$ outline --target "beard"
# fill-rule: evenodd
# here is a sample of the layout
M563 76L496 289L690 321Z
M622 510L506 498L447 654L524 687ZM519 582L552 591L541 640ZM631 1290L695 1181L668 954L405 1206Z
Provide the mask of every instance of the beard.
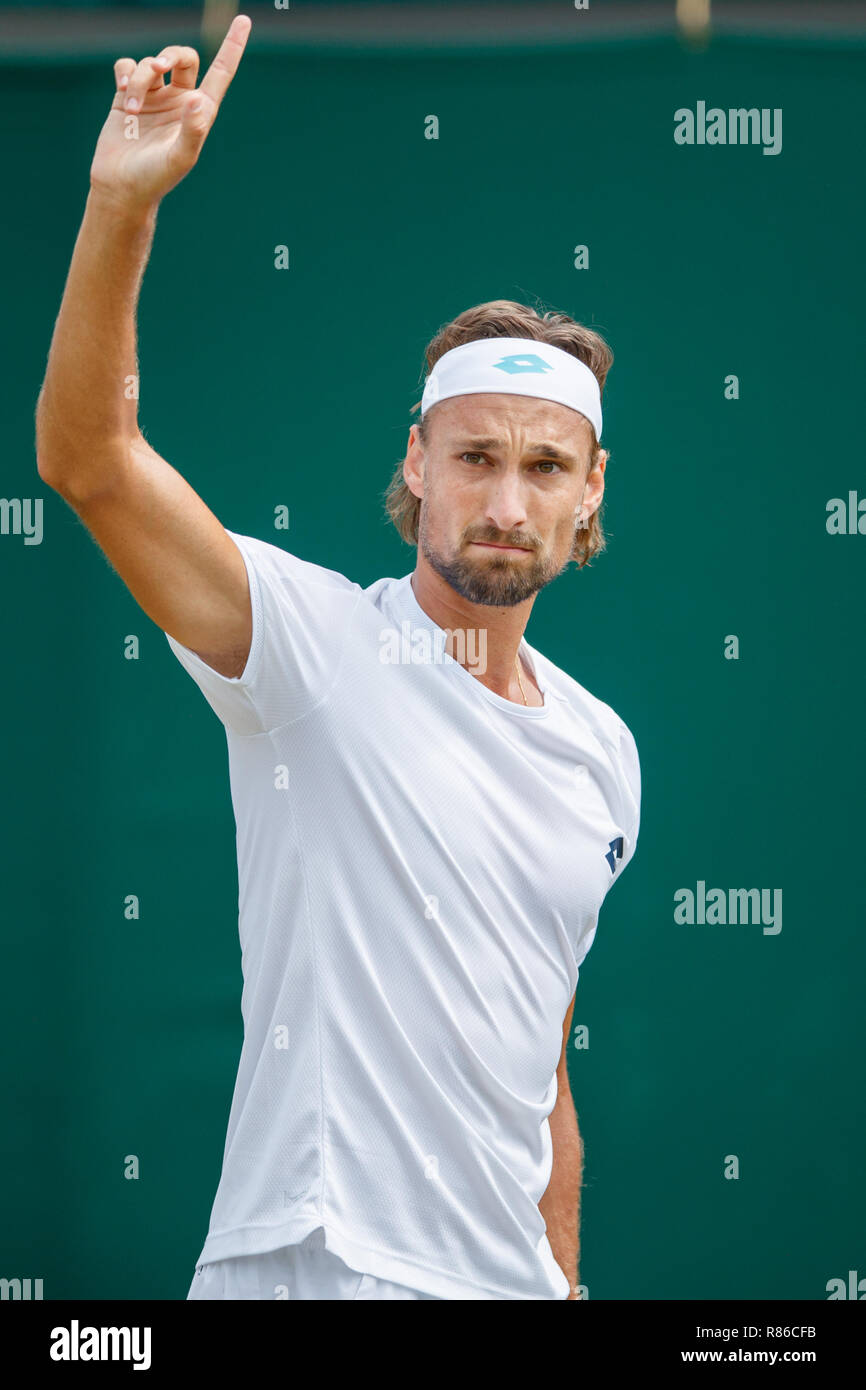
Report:
M571 559L571 550L562 564L557 565L551 557L534 553L530 559L517 559L511 555L490 551L486 557L456 556L449 558L440 553L431 542L426 517L426 507L422 505L419 521L419 545L429 564L455 591L468 601L478 605L510 607L526 601L560 574ZM509 542L497 539L493 544ZM485 541L490 537L472 538Z

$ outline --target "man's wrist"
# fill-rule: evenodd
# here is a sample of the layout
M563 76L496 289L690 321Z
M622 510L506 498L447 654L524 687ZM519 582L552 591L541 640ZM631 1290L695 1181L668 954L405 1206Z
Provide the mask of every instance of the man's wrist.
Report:
M159 205L158 201L137 201L121 194L105 186L91 182L87 200L87 207L102 216L107 216L120 223L132 227L151 227L155 221Z

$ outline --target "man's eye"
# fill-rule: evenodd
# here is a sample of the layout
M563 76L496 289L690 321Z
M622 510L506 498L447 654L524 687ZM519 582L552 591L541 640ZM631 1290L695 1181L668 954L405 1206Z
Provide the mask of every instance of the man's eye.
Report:
M542 460L536 467L548 470L552 468L560 469L560 465L555 460ZM483 455L471 451L467 451L461 454L461 459L484 459Z

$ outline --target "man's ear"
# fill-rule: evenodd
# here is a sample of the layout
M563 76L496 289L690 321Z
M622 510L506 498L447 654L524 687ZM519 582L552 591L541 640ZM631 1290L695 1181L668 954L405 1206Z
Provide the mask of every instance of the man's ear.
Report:
M581 505L587 508L584 519L586 523L601 505L604 492L604 472L608 455L608 451L602 450L598 455L593 466L589 471L585 485ZM595 482L589 483L590 478L598 470L601 475L601 479L596 478Z
M412 494L420 499L423 495L423 476L424 458L423 447L418 436L418 424L412 423L410 429L403 469L403 477L406 484Z
M602 449L597 455L594 462L588 472L587 479L597 470L604 476L606 463L609 456L608 451Z

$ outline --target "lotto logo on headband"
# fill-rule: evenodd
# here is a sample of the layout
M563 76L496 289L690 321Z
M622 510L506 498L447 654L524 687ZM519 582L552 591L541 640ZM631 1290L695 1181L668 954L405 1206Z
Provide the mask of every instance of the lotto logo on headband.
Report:
M491 366L512 374L516 373L539 372L548 372L553 370L553 366L535 354L505 356Z

